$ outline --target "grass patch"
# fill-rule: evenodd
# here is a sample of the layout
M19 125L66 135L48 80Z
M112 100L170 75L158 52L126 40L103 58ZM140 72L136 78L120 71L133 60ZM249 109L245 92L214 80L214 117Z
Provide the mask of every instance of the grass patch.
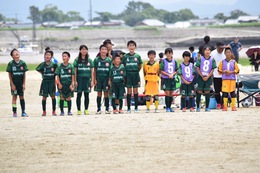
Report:
M39 64L27 64L27 66L28 70L33 71L34 71ZM0 72L5 72L7 67L7 64L0 64Z

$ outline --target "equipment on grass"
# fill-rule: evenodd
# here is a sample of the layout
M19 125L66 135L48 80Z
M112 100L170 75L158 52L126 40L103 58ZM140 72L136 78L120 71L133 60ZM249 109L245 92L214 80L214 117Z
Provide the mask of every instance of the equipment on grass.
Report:
M251 97L248 98L243 101L242 101L241 105L242 103L242 106L247 108L253 104L253 101Z

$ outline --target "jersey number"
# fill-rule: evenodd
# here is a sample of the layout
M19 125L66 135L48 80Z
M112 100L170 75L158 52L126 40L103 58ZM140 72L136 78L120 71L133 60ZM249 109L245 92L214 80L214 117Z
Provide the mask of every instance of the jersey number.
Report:
M209 61L204 61L203 66L203 70L204 72L208 72L210 63Z
M191 75L191 71L189 67L185 67L184 69L185 73L185 75L188 79Z
M168 73L173 73L174 72L174 68L172 63L168 63Z

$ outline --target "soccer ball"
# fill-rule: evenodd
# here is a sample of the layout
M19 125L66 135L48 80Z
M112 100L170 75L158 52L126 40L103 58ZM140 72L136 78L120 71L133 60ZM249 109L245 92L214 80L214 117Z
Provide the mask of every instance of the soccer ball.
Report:
M248 98L246 99L242 102L242 106L247 108L252 105L252 98Z

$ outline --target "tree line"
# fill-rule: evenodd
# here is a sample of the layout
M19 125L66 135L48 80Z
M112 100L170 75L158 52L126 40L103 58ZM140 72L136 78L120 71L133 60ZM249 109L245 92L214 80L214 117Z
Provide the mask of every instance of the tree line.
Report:
M113 14L109 12L96 12L97 16L91 20L98 20L102 22L108 21L112 19L119 20L124 20L127 25L131 26L135 26L136 24L144 19L157 19L163 22L168 23L174 23L178 21L187 21L193 19L199 19L199 17L194 14L191 10L186 8L181 10L177 11L170 12L166 10L153 8L155 7L149 3L137 1L130 1L122 12L118 14ZM43 10L39 10L39 8L35 6L29 6L30 15L27 17L34 23L41 23L45 22L54 21L61 23L61 22L78 21L85 21L85 19L81 16L79 12L75 11L71 11L64 13L55 6L48 4ZM224 13L217 13L214 17L214 19L226 20L229 19L235 19L240 16L245 15L249 15L241 10L234 10L230 12L230 16L225 16ZM1 13L0 16L0 21L12 21L17 22L16 19L5 18Z

